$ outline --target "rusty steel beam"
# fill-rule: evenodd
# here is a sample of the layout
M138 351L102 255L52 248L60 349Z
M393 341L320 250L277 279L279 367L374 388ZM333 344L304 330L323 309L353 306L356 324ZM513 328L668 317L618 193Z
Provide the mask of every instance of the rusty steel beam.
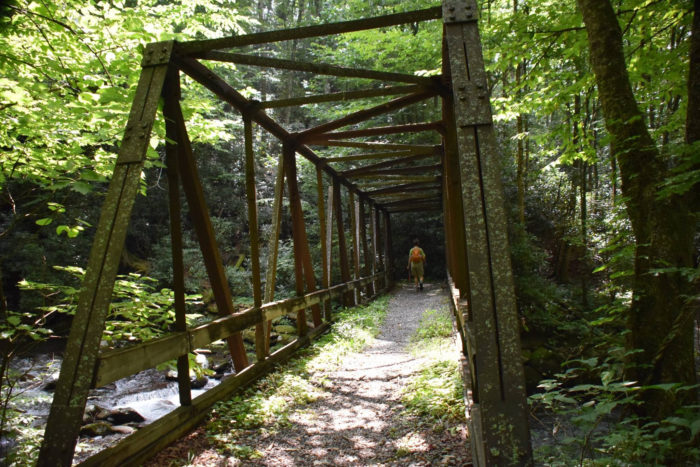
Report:
M414 150L392 151L357 154L347 156L329 157L324 158L324 161L328 163L356 161L359 160L397 158L419 154L428 154L434 152L428 149L418 151Z
M337 180L333 180L333 196L334 216L336 220L336 224L338 240L339 258L341 276L341 280L345 283L351 281L350 271L344 226L342 212L342 204L340 184ZM344 294L343 303L346 306L350 306L352 302L349 294Z
M407 162L411 162L428 158L438 157L436 155L431 153L429 154L418 154L391 160L369 165L346 170L340 173L344 176L355 175L371 172L380 169L395 166L395 165Z
M403 176L395 175L397 176L386 175L382 177L381 181L363 182L358 181L358 186L361 182L363 187L392 186L399 184L419 182L424 182L441 183L441 176Z
M431 188L418 188L408 189L401 194L414 196L423 195L427 196L430 195L436 195L434 196L442 195L442 191L441 187L435 187ZM380 204L398 199L397 196L398 193L388 193L381 195L376 195L368 198L373 199L375 203Z
M400 185L396 186L396 185L386 188L382 188L370 191L365 191L365 194L370 197L380 195L394 193L398 193L406 191L410 191L418 189L430 189L434 188L438 189L442 186L439 184L435 185L435 182L415 182L417 183L412 183Z
M442 17L441 7L433 7L427 9L341 22L249 34L224 38L203 40L177 44L177 53L184 55L200 53L205 51L237 47L313 37L318 37L345 33L438 19Z
M334 130L349 125L361 122L380 115L397 110L416 103L435 96L437 92L435 90L429 89L395 99L370 108L353 113L339 119L319 125L301 132L296 135L300 142L306 143L305 138Z
M358 220L360 232L359 231L363 260L362 273L364 277L370 274L371 267L370 260L370 252L367 237L367 221L365 213L365 202L361 197L359 200L359 213ZM366 285L366 297L372 297L375 293L371 282Z
M390 95L414 93L422 89L420 85L404 85L402 86L393 86L374 89L368 89L352 91L346 91L315 95L304 96L260 102L259 107L264 109L267 108L279 108L312 104L342 101L375 97L390 96Z
M351 190L361 195L358 189L349 181L340 175L330 167L309 147L302 144L291 134L266 114L263 110L256 107L255 103L247 99L214 73L195 59L179 57L176 61L181 70L208 89L223 100L251 118L255 122L284 143L291 144L295 147L296 151L315 165L320 165L325 172Z
M255 157L253 143L253 124L248 116L243 116L244 126L245 175L246 197L250 243L250 255L254 308L259 309L262 305L263 296L259 252L259 237L255 171ZM255 327L255 346L257 362L264 360L269 355L268 321L263 320Z
M306 143L312 143L321 142L325 140L339 140L352 138L403 133L413 133L431 131L441 131L443 125L441 121L431 122L396 125L353 130L342 131L319 134L308 137Z
M306 62L283 59L217 51L211 51L193 55L193 58L268 68L274 68L306 72L322 75L370 79L396 82L413 83L425 86L431 86L434 82L433 78L400 73L342 67L330 64Z
M177 138L177 127L174 120L168 118L165 122L166 128L166 162L168 181L169 214L170 222L173 281L174 305L176 317L175 331L183 332L187 330L185 298L184 268L181 211L179 186L178 151L175 142ZM185 406L191 405L192 398L191 393L189 359L187 355L177 357L177 374L180 405ZM164 97L164 113L171 115L174 111L171 107L176 105L181 96L179 74L175 68L169 70L163 93Z
M311 145L317 146L340 147L349 147L366 149L391 150L412 150L419 151L432 149L435 145L417 144L401 144L393 143L371 142L341 141L339 140L330 140L317 143L308 143Z
M328 279L330 267L328 253L329 244L327 240L326 225L326 218L324 192L324 187L323 172L320 166L316 166L317 186L317 209L319 221L319 235L321 246L321 258L322 266L321 287L324 289L330 286ZM330 321L331 313L330 301L323 300L321 303L323 313L323 317L326 321Z
M164 118L174 120L176 127L176 140L178 155L179 169L184 192L188 203L190 216L197 236L219 315L231 315L236 313L227 279L209 215L209 210L205 199L191 145L188 136L183 115L179 105L174 105L169 110L173 112ZM235 333L227 339L228 345L236 371L241 371L249 365L241 334Z
M443 169L441 164L434 164L436 165L398 168L381 169L358 174L349 174L345 176L348 178L352 178L363 177L361 178L383 177L389 175L419 174L421 173L434 171Z
M360 231L358 222L359 216L359 204L355 199L354 193L350 192L349 197L350 227L351 232L352 248L353 279L357 280L360 276L360 267L359 235ZM354 303L357 304L360 302L360 290L358 288L354 290Z
M409 206L393 208L387 210L387 212L392 213L412 212L435 211L441 211L443 206L439 203L432 203L424 205L416 206Z
M386 208L398 206L402 205L419 204L422 202L430 201L441 202L441 195L434 195L418 196L414 197L410 196L403 198L385 202L378 203L379 208Z

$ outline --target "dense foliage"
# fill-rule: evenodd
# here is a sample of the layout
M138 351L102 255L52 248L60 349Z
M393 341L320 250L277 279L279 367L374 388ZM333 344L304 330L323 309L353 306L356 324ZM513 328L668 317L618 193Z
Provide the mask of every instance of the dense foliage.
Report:
M628 310L633 306L639 250L621 174L589 56L589 41L575 0L481 0L482 36L500 142L528 389L545 395L536 400L551 409L560 404L589 431L584 443L569 443L564 455L594 456L595 449L624 462L658 462L644 453L665 456L681 445L680 458L697 456L698 426L691 406L657 420L624 418L629 407L638 407L643 383L626 378L625 366L636 353L625 342ZM83 269L134 91L143 45L157 40L192 40L378 15L432 6L434 2L253 0L130 0L102 2L8 0L0 6L0 316L4 378L10 358L31 343L65 335ZM661 201L697 191L700 149L686 137L689 68L693 1L617 0L613 4L621 29L626 65L633 93L664 170L661 181L650 188ZM120 283L105 342L113 346L141 340L170 330L172 276L163 149L163 122L158 120L122 258ZM251 289L240 115L185 78L183 105L226 271L237 302L250 302ZM438 21L382 30L269 44L246 51L266 56L427 75L439 72L442 28ZM244 95L262 100L369 87L365 80L220 64L216 69ZM443 280L445 265L441 215L430 213L392 215L392 265L396 279L404 276L405 260L412 238L418 237L428 256L427 280ZM256 133L259 215L264 256L267 252L279 143L263 132ZM184 249L189 310L201 316L214 307L207 276L195 235L187 224ZM381 101L366 99L269 111L285 128L295 131ZM299 161L299 181L314 265L320 264L320 231L316 209L316 174L311 164ZM295 293L290 221L285 216L282 224L276 293L281 297ZM696 238L692 264L654 264L647 274L680 276L687 286L681 305L697 302L698 267ZM367 125L439 120L439 102L409 107ZM386 137L387 142L438 143L437 137L415 134ZM598 430L603 420L616 436L635 434L638 444L629 447ZM697 198L686 205L692 233L697 237ZM655 390L692 393L686 385L668 383ZM345 147L323 155L349 155ZM3 392L4 409L12 392Z

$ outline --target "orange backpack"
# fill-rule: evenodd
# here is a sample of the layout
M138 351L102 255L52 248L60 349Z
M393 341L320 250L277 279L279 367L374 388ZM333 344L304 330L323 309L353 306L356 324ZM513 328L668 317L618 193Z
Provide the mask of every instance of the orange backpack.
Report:
M411 249L410 258L411 262L415 263L424 261L423 260L423 256L419 247L414 247Z

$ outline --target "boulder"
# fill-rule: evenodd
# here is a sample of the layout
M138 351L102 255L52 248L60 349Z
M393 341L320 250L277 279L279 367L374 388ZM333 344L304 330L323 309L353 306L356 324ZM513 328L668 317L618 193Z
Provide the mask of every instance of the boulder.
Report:
M80 435L83 436L94 437L107 435L113 432L112 430L112 426L110 423L103 421L92 423L83 426L80 430Z
M117 433L128 435L133 434L136 430L136 429L130 426L124 425L118 425L116 426L112 426L111 428L112 432Z
M105 420L110 422L115 425L121 425L129 423L139 423L145 421L144 417L132 408L126 407L122 408L116 408L108 411L105 416L101 412L96 418L99 420Z
M46 391L50 392L55 390L57 382L58 382L60 372L57 371L47 376L46 382L42 388L45 392Z

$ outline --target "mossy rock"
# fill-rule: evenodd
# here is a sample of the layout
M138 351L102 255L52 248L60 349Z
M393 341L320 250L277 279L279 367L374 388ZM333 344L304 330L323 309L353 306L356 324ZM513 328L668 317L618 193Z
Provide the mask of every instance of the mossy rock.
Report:
M280 324L281 325L276 325L273 327L276 332L280 334L283 334L294 335L298 332L295 326Z
M107 435L113 432L111 424L107 422L101 421L99 422L91 423L83 426L80 430L80 435L83 436L94 437Z

